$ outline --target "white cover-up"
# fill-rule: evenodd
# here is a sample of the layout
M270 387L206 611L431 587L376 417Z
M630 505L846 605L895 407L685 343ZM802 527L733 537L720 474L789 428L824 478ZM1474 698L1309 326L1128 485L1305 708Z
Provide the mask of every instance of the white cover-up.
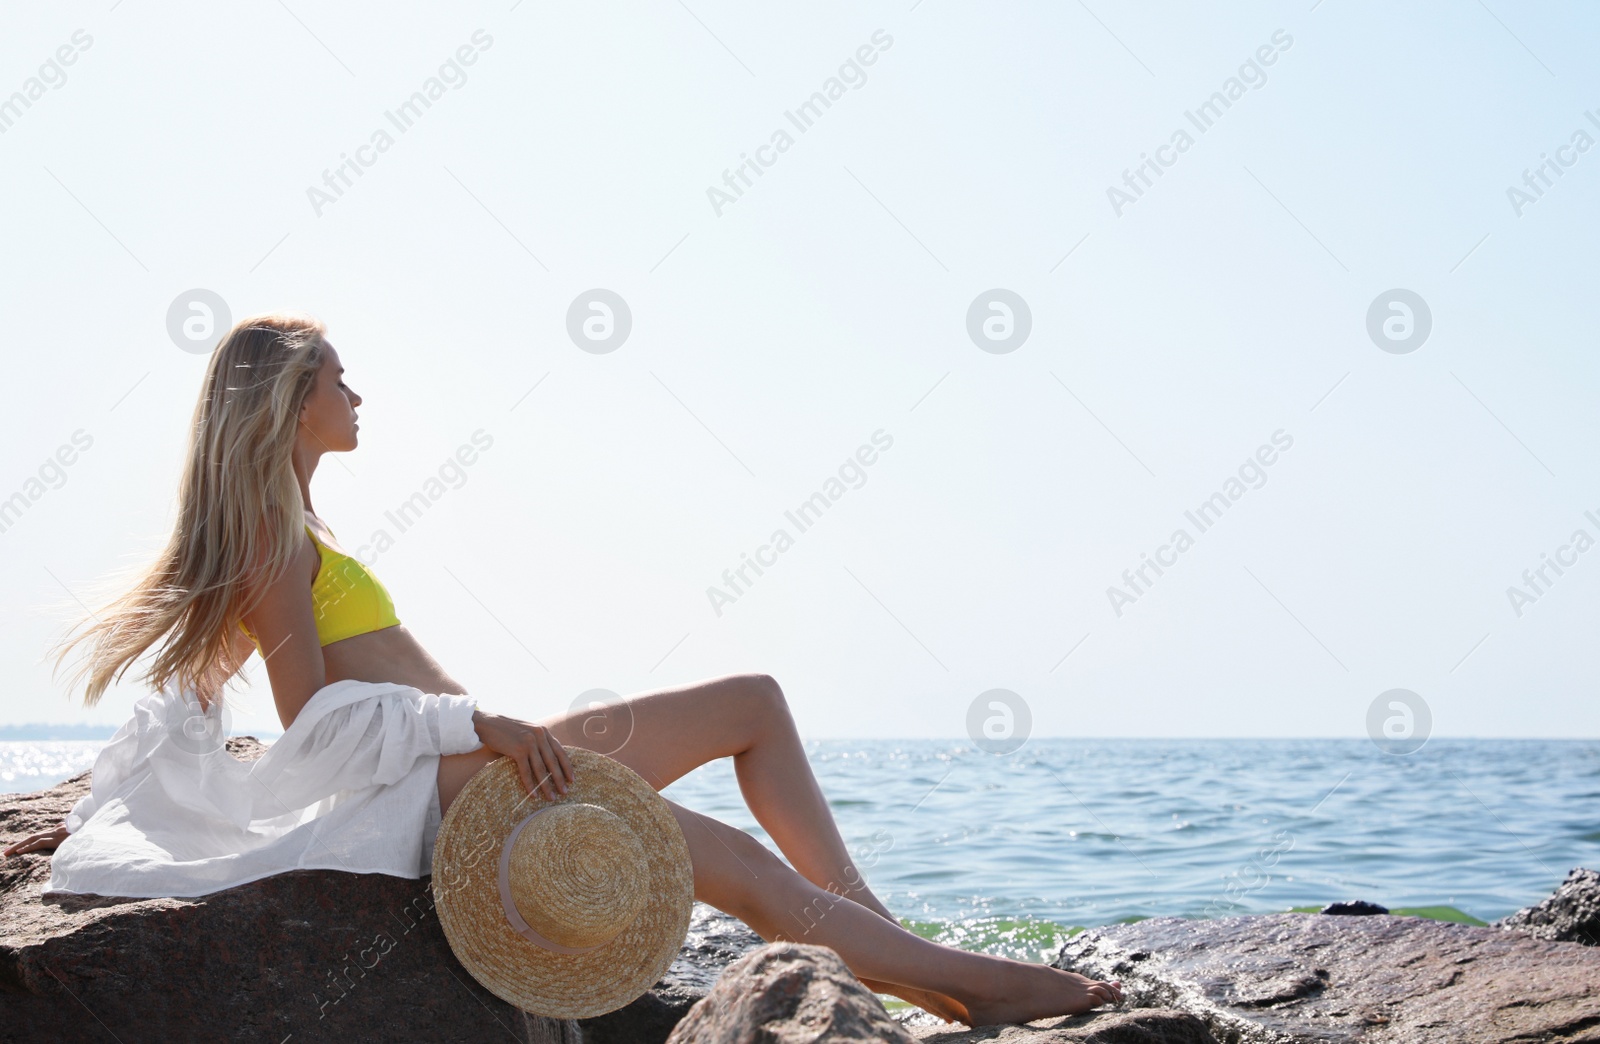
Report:
M469 752L482 746L472 722L475 697L426 693L412 686L344 680L321 687L260 759L245 763L226 751L220 703L203 712L195 694L170 686L137 700L132 715L96 757L90 793L76 803L64 822L69 834L51 857L51 876L40 892L149 898L199 896L295 869L332 869L418 878L431 873L432 850L440 821L436 772L440 755Z

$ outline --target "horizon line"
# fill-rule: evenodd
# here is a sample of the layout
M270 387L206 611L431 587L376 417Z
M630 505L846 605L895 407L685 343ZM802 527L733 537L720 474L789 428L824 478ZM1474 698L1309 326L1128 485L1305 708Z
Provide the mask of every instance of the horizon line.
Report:
M1083 741L1299 741L1373 742L1369 736L1353 735L1079 735L1033 735L1023 742L1068 740ZM121 726L71 723L26 722L0 725L0 742L51 742L109 740ZM870 741L976 743L970 736L802 736L804 742L851 742ZM1600 736L1542 736L1538 735L1494 736L1462 734L1433 734L1426 741L1443 740L1572 742L1589 742L1600 740ZM279 739L284 735L284 731L235 730L227 738ZM20 734L25 733L61 733L56 735Z

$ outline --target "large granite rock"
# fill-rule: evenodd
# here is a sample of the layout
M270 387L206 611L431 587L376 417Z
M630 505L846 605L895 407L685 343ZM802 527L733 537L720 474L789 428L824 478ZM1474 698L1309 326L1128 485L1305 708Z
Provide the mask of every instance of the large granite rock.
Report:
M570 1024L525 1015L485 990L456 961L432 913L430 878L411 880L384 875L298 870L199 899L41 898L36 892L49 876L47 852L0 860L0 1041L75 1041L96 1019L126 1044L144 1040L361 1041L461 1041L511 1037L532 1042L580 1040L590 1044L661 1044L695 1003L705 997L727 965L764 942L738 919L697 902L680 956L653 989L616 1012ZM87 771L43 792L0 795L0 845L55 826L90 785ZM251 736L228 740L229 752L248 762L267 750Z
M1576 942L1591 946L1600 946L1600 873L1590 869L1577 868L1572 870L1554 894L1540 903L1494 922L1495 927L1521 930L1538 937L1555 941Z
M48 852L36 852L0 860L0 1042L118 1041L122 1043L183 1041L354 1042L513 1040L578 1044L577 1024L527 1016L480 986L453 956L432 909L430 880L316 870L285 873L202 898L144 899L60 896L40 898L38 888L49 878ZM57 825L74 802L88 790L88 772L44 792L0 796L0 845ZM228 740L229 750L246 761L267 749L249 736Z
M574 1024L527 1016L482 988L454 958L432 912L430 880L320 870L291 872L198 899L46 898L37 894L49 873L48 852L0 859L0 1042L77 1040L97 1020L126 1044L144 1040L361 1041L446 1041L514 1038L534 1042L584 1040L588 1044L660 1044L732 961L764 943L742 921L697 902L685 945L663 980L623 1009ZM0 796L0 845L55 826L90 785L87 771L45 791ZM267 750L251 736L228 740L229 752L248 762Z
M1129 1004L1178 1009L1198 1016L1224 1044L1355 1041L1365 1044L1487 1044L1491 1042L1600 1042L1600 950L1499 929L1388 915L1354 917L1313 914L1280 914L1203 920L1160 918L1090 930L1067 942L1055 964L1097 978L1121 978Z

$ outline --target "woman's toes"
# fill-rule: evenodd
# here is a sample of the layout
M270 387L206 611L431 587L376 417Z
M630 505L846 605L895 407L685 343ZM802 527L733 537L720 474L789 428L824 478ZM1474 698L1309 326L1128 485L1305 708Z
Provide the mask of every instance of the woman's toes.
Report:
M1089 992L1104 1004L1120 1004L1125 997L1119 981L1095 981L1089 988Z

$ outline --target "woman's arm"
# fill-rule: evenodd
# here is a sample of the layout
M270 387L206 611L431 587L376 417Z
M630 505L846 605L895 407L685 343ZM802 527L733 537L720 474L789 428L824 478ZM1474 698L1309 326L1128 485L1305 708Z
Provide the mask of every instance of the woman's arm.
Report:
M255 650L254 643L240 630L236 628L231 635L232 641L231 652L235 663L243 664Z
M283 727L287 730L312 696L326 684L326 668L316 627L311 591L320 563L320 556L308 533L288 571L263 591L261 602L245 618L245 623L259 640L275 704Z

